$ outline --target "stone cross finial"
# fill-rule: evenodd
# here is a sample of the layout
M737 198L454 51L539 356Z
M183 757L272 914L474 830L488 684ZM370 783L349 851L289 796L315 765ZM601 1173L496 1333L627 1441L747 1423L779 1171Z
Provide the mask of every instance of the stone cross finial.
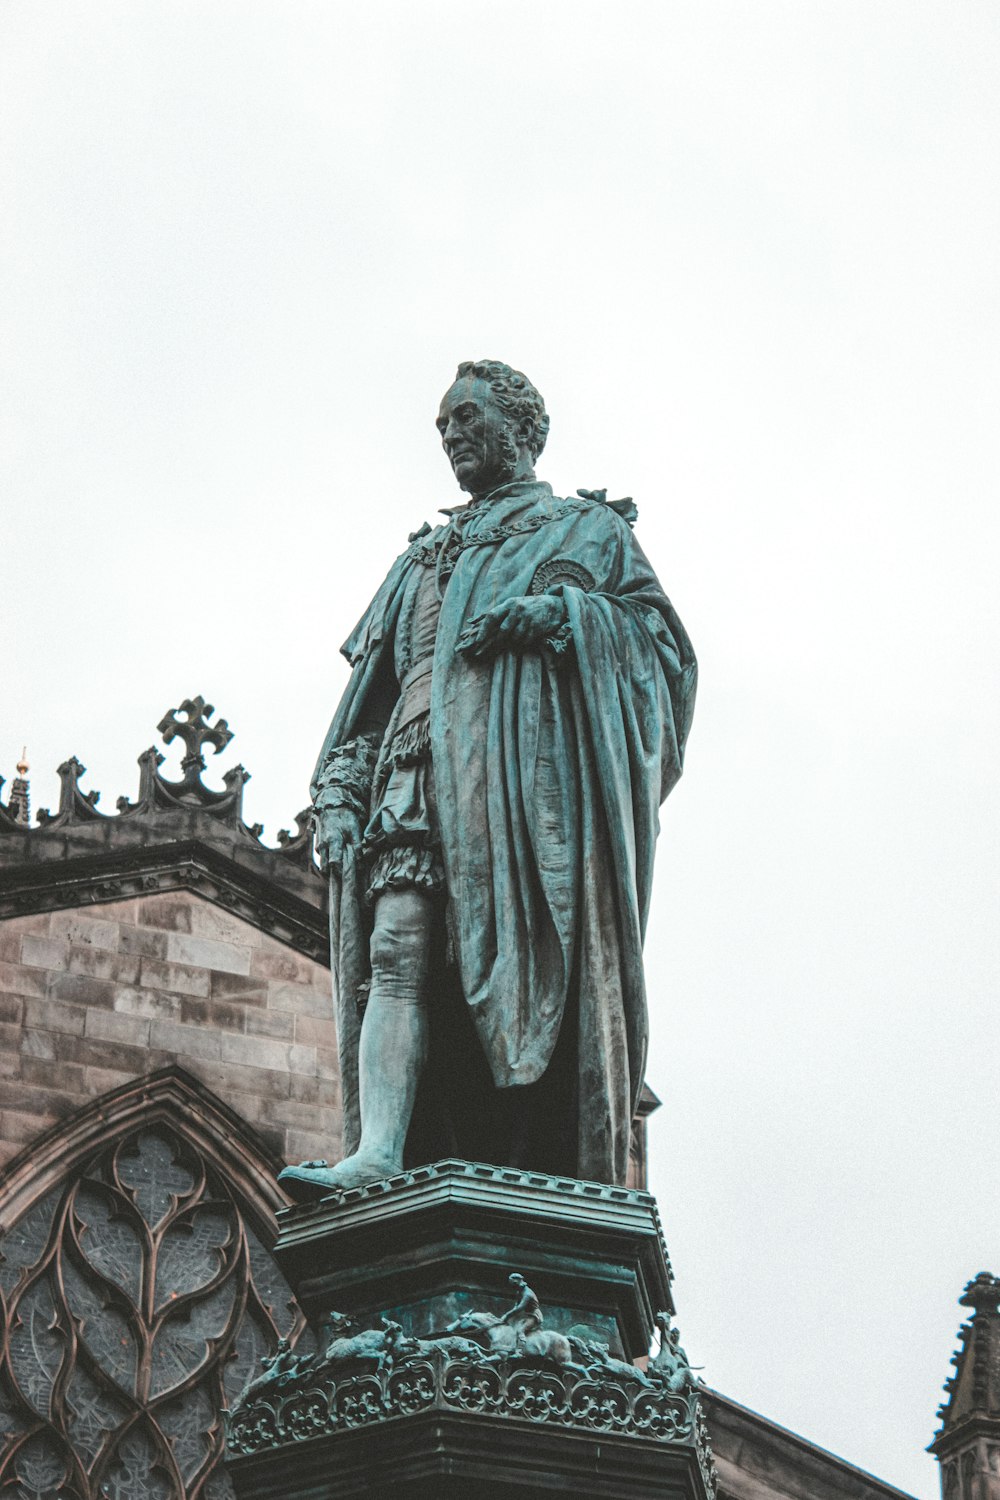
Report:
M218 719L213 726L206 722L215 712L214 706L205 702L202 695L191 699L185 699L179 707L168 710L157 726L165 743L169 744L178 736L183 739L187 751L180 764L186 782L196 780L206 767L203 749L205 744L213 745L216 755L234 738L225 719ZM178 719L178 714L186 714L186 719Z

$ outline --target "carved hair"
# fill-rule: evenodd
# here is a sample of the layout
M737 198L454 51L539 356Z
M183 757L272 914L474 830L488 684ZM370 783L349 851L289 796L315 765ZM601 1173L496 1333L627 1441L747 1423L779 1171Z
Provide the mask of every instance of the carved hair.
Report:
M463 361L458 367L456 380L469 376L482 379L490 385L498 406L515 424L527 417L531 424L527 442L533 461L537 460L544 448L549 429L549 419L542 397L526 376L504 363L496 360Z

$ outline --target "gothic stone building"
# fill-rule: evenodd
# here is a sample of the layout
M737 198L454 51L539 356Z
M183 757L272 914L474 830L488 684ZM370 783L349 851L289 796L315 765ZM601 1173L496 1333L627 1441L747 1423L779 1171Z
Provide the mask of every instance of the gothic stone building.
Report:
M181 781L163 778L156 748L141 755L138 797L105 817L77 759L62 765L59 808L29 823L27 768L22 766L0 811L0 1461L0 1494L23 1500L222 1500L233 1492L221 1463L221 1412L282 1338L313 1339L271 1252L275 1211L284 1201L274 1178L285 1161L336 1154L339 1134L338 1070L330 991L324 883L314 865L307 813L269 849L242 819L243 768L228 771L221 792L204 785L205 748L222 749L232 735L198 697L169 712L158 726L165 741L184 740ZM729 1500L903 1500L900 1492L712 1391L705 1397L722 1493ZM936 1451L943 1464L945 1500L1000 1500L1000 1283L980 1277L965 1300L973 1308ZM645 1125L638 1119L633 1144L632 1183L645 1182Z

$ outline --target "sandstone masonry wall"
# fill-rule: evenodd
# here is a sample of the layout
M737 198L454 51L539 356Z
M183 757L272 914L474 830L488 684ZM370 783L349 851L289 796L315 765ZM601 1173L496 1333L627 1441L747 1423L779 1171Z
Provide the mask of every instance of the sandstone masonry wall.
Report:
M275 1154L287 1160L340 1156L340 1100L329 970L194 894L180 891L72 910L6 919L0 922L0 1164L7 1161L42 1131L101 1094L170 1063L183 1066L247 1121Z

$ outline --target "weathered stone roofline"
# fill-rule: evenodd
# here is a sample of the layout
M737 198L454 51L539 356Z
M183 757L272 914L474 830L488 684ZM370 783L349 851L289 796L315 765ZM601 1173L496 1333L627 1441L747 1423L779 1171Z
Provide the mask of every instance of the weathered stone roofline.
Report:
M702 1398L719 1476L720 1494L746 1496L759 1493L761 1497L785 1494L798 1500L890 1500L913 1500L912 1496L713 1389L705 1389Z
M59 766L60 799L57 811L39 810L37 827L29 827L11 806L0 803L0 917L82 906L178 888L193 890L316 960L328 962L326 887L313 857L311 810L298 813L295 833L281 831L274 849L261 843L262 825L247 825L242 816L242 793L250 774L239 765L224 773L222 791L211 790L202 779L206 743L218 753L233 737L225 720L209 723L215 709L199 695L168 711L157 725L165 743L181 737L186 745L181 781L169 781L159 771L165 757L153 746L139 757L140 777L137 799L118 798L116 815L97 811L99 792L80 790L85 768L74 756Z

